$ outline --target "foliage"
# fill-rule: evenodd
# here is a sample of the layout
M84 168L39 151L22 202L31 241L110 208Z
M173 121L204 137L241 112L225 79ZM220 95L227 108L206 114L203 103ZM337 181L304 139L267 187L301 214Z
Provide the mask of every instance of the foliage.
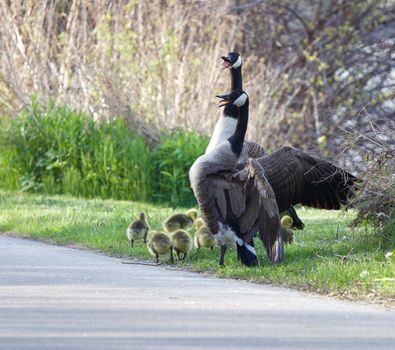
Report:
M356 198L353 204L358 210L358 214L353 225L373 224L380 233L389 240L395 241L395 150L389 149L383 149L380 153L370 160L364 174L364 185L360 196Z
M185 262L178 263L192 270L210 272L223 277L239 278L260 282L280 284L317 292L351 298L361 298L378 301L385 300L395 301L395 260L390 254L395 248L395 242L376 234L370 225L350 230L348 225L355 215L352 211L340 216L336 211L302 210L298 213L306 224L304 231L295 233L295 244L285 246L285 261L278 265L273 265L268 262L262 244L256 239L256 248L262 265L258 268L249 268L241 266L237 261L235 252L227 252L224 268L219 268L217 261L220 249L191 251ZM26 237L63 244L98 249L108 253L120 256L146 259L150 257L145 246L139 242L132 250L125 234L126 227L142 209L148 213L149 223L152 229L160 229L164 220L173 212L170 208L137 202L92 199L88 200L62 196L48 196L0 192L0 231ZM176 208L182 212L186 208Z
M189 184L188 171L194 160L203 152L208 140L194 132L180 131L161 135L160 140L156 145L149 145L143 136L133 133L122 118L96 121L83 113L74 111L66 107L52 104L41 106L34 101L32 110L23 110L19 117L8 120L8 125L1 134L4 141L0 158L0 183L3 188L54 194L64 193L87 197L95 197L147 201L152 200L166 202L175 205L190 205L194 200Z
M196 203L189 182L188 173L191 166L195 159L202 154L208 143L207 137L203 137L197 133L193 132L187 132L178 130L174 132L166 134L162 137L162 142L155 147L153 154L153 162L156 166L155 169L156 179L153 196L163 201L169 201L174 205L195 205Z

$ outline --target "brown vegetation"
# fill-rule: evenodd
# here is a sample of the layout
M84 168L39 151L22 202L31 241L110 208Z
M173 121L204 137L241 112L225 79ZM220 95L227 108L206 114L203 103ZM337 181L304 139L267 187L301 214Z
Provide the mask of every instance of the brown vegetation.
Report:
M213 96L229 88L229 76L220 70L220 56L231 50L239 50L245 59L244 72L246 90L250 93L252 111L249 137L271 149L286 142L305 148L314 148L324 154L335 156L343 147L345 134L355 127L365 132L372 127L381 128L388 143L392 143L387 132L390 119L395 118L394 81L390 76L395 57L395 2L387 0L369 1L314 0L259 1L245 0L203 1L61 0L47 1L2 1L0 9L0 96L3 114L12 114L21 105L29 105L33 95L87 111L97 118L118 115L125 117L135 129L153 139L158 129L178 127L189 128L209 133L219 114ZM346 157L363 161L360 147L347 153Z

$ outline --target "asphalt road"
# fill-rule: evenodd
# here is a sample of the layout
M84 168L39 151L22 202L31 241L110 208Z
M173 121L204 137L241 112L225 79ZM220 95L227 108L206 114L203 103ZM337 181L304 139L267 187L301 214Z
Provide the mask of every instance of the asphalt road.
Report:
M245 282L212 278L197 274L160 267L121 264L122 260L88 252L24 240L0 236L0 349L134 349L138 350L149 349L309 349L395 349L395 312L376 306L335 300L325 297L311 295L281 288L253 284Z

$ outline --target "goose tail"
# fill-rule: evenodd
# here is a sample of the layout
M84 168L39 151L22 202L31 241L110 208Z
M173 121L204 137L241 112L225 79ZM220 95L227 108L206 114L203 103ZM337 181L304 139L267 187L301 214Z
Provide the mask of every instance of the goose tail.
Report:
M237 252L238 260L240 260L242 264L250 267L259 265L258 257L257 257L255 249L250 245L246 243L244 243L241 239L237 241L236 240Z

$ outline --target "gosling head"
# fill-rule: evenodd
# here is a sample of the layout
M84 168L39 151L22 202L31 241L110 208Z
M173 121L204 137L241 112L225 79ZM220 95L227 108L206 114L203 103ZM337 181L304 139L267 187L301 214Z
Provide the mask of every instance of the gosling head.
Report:
M145 212L140 212L139 216L139 220L144 221L142 222L146 222L146 216Z
M285 216L281 219L281 224L282 226L287 228L291 228L291 227L293 223L293 221L291 217L287 215Z
M223 61L222 65L223 69L229 68L231 69L235 69L239 68L242 64L242 59L238 52L230 52L225 56L221 56L221 57Z
M194 220L197 218L198 212L196 209L192 208L193 209L189 209L186 213L186 215L190 217Z
M203 225L204 227L205 223L203 219L201 218L197 218L195 221L195 226L196 230L199 230Z
M219 102L218 106L221 107L231 104L236 105L234 106L240 107L244 105L248 100L248 96L247 93L242 90L235 90L230 93L230 94L219 95L215 96L221 99Z

